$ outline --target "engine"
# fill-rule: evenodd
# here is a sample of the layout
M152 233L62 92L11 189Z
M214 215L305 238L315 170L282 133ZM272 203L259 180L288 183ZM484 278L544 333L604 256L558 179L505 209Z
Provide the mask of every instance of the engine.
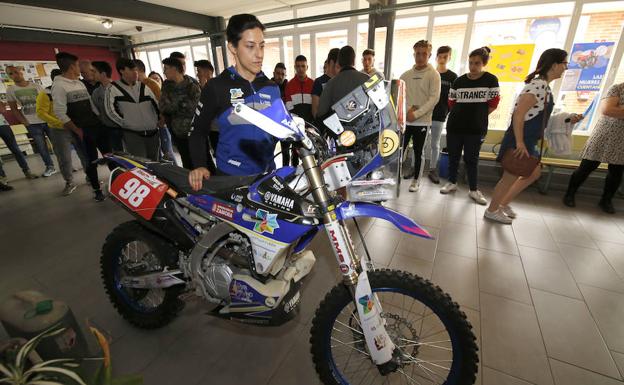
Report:
M208 256L203 260L201 268L202 270L200 275L203 279L202 285L208 294L213 297L223 300L229 300L230 296L230 287L234 274L249 275L249 258L251 258L251 247L247 238L238 233L229 233L227 238L217 244L212 252L213 257Z

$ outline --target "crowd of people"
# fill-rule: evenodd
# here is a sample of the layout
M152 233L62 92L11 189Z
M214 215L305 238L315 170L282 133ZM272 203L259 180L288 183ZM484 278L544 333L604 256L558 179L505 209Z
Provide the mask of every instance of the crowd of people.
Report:
M71 151L75 148L98 202L104 199L94 161L100 152L122 151L148 159L176 162L173 147L177 149L184 168L190 169L189 182L196 190L212 175L248 175L262 173L274 168L275 139L252 124L231 118L232 105L241 102L260 110L280 98L291 112L320 127L334 104L372 76L384 77L375 66L375 51L365 49L361 56L362 70L356 70L356 52L351 46L331 49L324 64L323 75L314 80L308 76L309 66L306 56L298 55L294 62L294 76L288 80L286 65L276 64L271 80L262 72L265 27L254 15L242 14L230 17L226 32L227 48L236 61L215 78L212 63L206 60L195 61L197 79L186 75L186 58L181 52L174 52L162 61L164 80L158 72L147 73L143 61L121 58L114 64L120 80L112 81L112 66L104 61L86 61L64 51L55 55L59 69L52 73L53 85L46 89L26 80L18 67L8 67L7 72L16 84L7 90L10 109L18 120L26 126L46 167L42 176L47 177L57 172L44 138L50 137L65 184L63 196L75 191ZM401 75L406 91L406 125L403 145L406 153L411 141L413 150L413 165L406 166L403 178L410 179L409 192L418 192L424 175L425 155L430 159L426 176L435 184L441 184L438 168L441 135L445 128L448 156L448 180L439 191L447 195L457 190L459 164L463 156L469 187L468 196L478 204L487 205L489 201L478 188L479 153L488 129L488 117L498 106L500 98L498 78L485 70L490 57L490 48L484 47L472 51L468 56L469 72L459 76L446 67L453 56L451 46L441 46L436 51L435 66L430 64L433 48L430 42L421 39L413 45L414 66ZM562 76L567 68L567 51L549 48L540 57L535 71L527 77L525 86L515 102L511 123L504 136L498 160L503 163L504 172L494 191L484 218L509 225L517 215L509 205L516 196L540 177L539 165L520 175L507 165L511 163L524 163L541 156L537 146L554 105L549 84ZM582 162L571 178L564 202L568 206L575 206L574 194L590 173L602 162L610 164L604 192L599 204L605 212L614 213L612 199L620 184L624 167L624 83L610 88L601 104L601 116L582 154ZM6 122L0 119L0 135L15 156L26 177L35 179ZM296 149L287 142L281 142L282 164L296 166L299 162ZM582 119L583 115L572 115L572 124Z

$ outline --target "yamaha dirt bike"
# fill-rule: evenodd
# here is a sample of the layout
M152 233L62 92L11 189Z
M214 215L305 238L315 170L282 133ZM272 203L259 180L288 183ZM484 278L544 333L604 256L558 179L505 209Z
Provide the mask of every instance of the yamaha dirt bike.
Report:
M106 160L118 166L110 175L109 188L111 195L137 218L120 225L108 236L102 250L101 271L107 293L116 309L126 320L141 328L161 327L171 321L183 307L183 297L194 294L215 305L214 315L253 324L277 326L293 319L299 310L301 282L315 265L315 255L306 248L320 230L327 234L343 279L325 296L315 313L310 337L312 358L323 384L473 384L477 369L477 347L469 322L449 296L430 282L407 272L371 268L371 261L357 254L345 222L359 217L374 217L388 221L405 233L430 239L428 232L408 217L375 203L345 201L328 187L327 165L337 159L321 159L316 144L301 122L290 115L280 101L258 112L242 104L235 105L231 113L280 139L298 142L302 168L285 167L261 175L242 177L211 176L199 191L192 191L188 181L189 171L172 165L142 161L128 156L108 155Z

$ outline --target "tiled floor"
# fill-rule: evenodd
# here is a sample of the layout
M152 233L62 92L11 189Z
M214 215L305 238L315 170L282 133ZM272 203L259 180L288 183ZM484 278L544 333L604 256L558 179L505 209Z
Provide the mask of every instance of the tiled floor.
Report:
M545 197L532 191L523 194L515 205L520 217L510 227L482 221L483 208L468 201L465 188L450 196L443 196L427 180L419 193L408 193L404 183L401 198L388 204L424 224L437 239L429 241L408 236L380 220L362 221L368 246L377 264L405 270L427 277L450 293L465 311L479 340L481 362L478 383L485 385L557 384L562 385L624 384L624 200L616 201L621 213L614 216L604 215L595 208L596 197L579 197L579 208L572 210L562 206L557 191ZM116 225L131 218L109 200L99 204L92 201L89 188L83 183L72 197L60 197L61 179L59 175L46 179L14 181L15 191L0 194L0 247L0 296L28 288L35 288L67 302L80 320L88 319L112 335L113 366L116 373L143 373L148 385L189 384L319 384L309 354L308 332L314 311L323 295L337 282L337 272L325 235L318 236L311 246L317 257L317 265L304 284L301 315L289 324L279 328L260 328L219 320L204 314L207 308L201 301L191 301L178 319L162 329L150 331L136 330L121 319L109 304L100 282L98 260L103 239ZM18 175L12 162L5 166L10 175ZM482 188L487 196L492 186ZM40 160L30 157L34 165Z

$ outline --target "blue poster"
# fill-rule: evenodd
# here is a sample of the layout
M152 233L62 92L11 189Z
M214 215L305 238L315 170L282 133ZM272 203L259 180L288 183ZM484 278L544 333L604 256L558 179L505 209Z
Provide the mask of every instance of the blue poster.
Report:
M614 42L598 42L594 43L580 43L574 44L569 60L568 70L565 74L562 87L564 91L599 91L602 80L606 72L608 64L614 49Z

